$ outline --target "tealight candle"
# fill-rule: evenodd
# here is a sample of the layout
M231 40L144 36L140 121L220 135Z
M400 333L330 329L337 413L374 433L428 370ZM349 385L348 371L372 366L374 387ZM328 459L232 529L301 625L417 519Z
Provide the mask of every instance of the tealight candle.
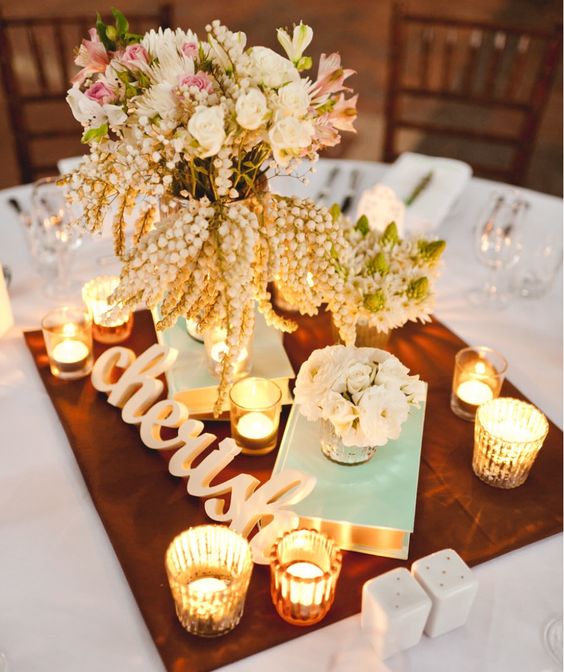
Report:
M227 343L227 333L225 329L219 328L210 328L205 331L204 336L204 343L207 362L209 371L214 377L219 378L223 359L229 351L229 346ZM243 344L236 358L235 365L235 378L241 377L249 373L252 365L252 332L249 336L247 343Z
M500 354L489 348L481 346L464 348L456 354L451 399L451 408L454 413L465 420L473 420L477 409L480 405L498 396L500 392L507 368L507 362Z
M171 543L166 553L165 564L170 588L174 599L177 616L184 628L193 634L205 637L213 637L225 634L233 629L241 619L253 565L249 542L236 532L222 525L203 525L190 528L176 537Z
M325 535L314 530L301 529L288 532L275 543L271 553L271 595L277 612L283 619L292 624L306 626L314 624L323 619L328 612L334 600L335 590L342 563L341 551L335 543Z
M536 408L530 404L513 398L498 398L481 405L476 413L474 447L472 466L475 474L483 481L495 487L508 489L518 487L524 483L548 432L548 422L545 416Z
M186 329L188 334L195 340L202 343L204 342L204 338L203 334L200 330L199 324L196 320L192 319L186 319Z
M108 312L114 306L107 300L119 284L119 275L99 276L86 283L82 289L82 298L90 313L93 324L92 330L94 339L100 343L114 344L122 342L130 336L133 324L133 314L127 310L124 315L109 317Z
M280 388L272 381L261 378L251 377L242 379L234 384L230 391L230 408L231 430L232 436L241 447L243 453L252 454L264 454L271 451L276 447L282 396Z
M74 379L84 377L90 373L93 365L91 320L89 314L81 308L64 307L52 311L45 316L42 321L42 329L52 374L63 379Z

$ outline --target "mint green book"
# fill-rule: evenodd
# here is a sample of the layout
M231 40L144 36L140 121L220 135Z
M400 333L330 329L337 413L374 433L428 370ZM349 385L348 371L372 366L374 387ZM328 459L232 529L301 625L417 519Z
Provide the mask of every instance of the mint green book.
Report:
M175 364L165 373L168 389L169 397L181 402L187 406L192 417L204 419L210 418L216 398L218 381L208 370L205 358L204 345L187 334L185 318L179 318L174 326L163 331L157 332L158 343L178 349L179 353ZM283 345L281 332L267 325L262 315L257 313L254 332L252 370L249 375L271 379L278 384L282 391L282 404L292 404L292 397L289 387L289 382L295 375ZM220 418L228 420L229 400L226 400L223 409L224 415ZM153 311L153 319L156 323L160 317L157 307Z
M273 475L285 469L295 469L317 477L316 487L306 498L293 507L293 511L299 515L301 526L316 529L326 533L344 549L375 555L401 559L407 559L410 536L413 531L426 400L419 409L413 408L403 426L400 437L378 448L373 458L366 463L355 465L338 465L323 455L320 445L320 423L309 421L299 413L299 406L293 405L273 471Z

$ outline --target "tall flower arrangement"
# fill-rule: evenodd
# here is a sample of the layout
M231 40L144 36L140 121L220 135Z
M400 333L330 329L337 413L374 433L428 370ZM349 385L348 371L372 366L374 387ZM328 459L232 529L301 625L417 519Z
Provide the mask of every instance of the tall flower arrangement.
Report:
M326 209L308 200L278 197L265 191L267 170L290 172L305 158L315 160L320 149L339 143L341 131L353 131L357 96L348 97L344 82L354 71L341 68L339 54L321 55L316 79L306 76L313 63L304 53L312 38L312 29L301 23L290 32L279 28L277 37L286 55L261 46L247 47L244 33L230 31L217 20L207 26L204 40L191 31L160 29L141 36L131 33L125 16L114 9L115 25L105 25L100 18L80 47L75 62L81 67L66 98L74 115L84 128L83 141L90 145L90 153L75 172L66 177L72 197L84 207L84 224L89 231L98 232L107 218L112 222L115 252L123 261L120 284L113 297L118 312L143 302L151 307L160 302L162 319L157 328L167 328L181 315L196 320L203 329L217 325L226 329L229 347L223 359L217 409L221 407L242 344L253 325L255 302L269 323L288 332L296 325L274 313L266 283L277 277L297 297L302 312L315 313L322 302L328 303L338 322L345 323L344 281L334 263L335 255L344 254L347 243L339 224Z

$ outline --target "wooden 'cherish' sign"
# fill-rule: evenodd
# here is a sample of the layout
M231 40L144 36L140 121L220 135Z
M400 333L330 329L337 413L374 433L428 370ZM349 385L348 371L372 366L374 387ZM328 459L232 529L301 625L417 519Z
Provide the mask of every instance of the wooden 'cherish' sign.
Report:
M215 521L230 522L230 527L247 537L261 521L261 528L250 541L254 562L268 565L268 553L277 536L298 526L299 516L286 508L304 499L314 489L316 478L296 470L284 470L261 485L259 480L249 474L240 474L222 483L210 486L211 482L242 450L231 437L224 439L194 468L193 463L218 437L204 432L203 422L190 418L186 405L171 399L157 401L165 385L158 379L175 361L179 351L156 343L138 357L130 349L118 346L108 349L96 360L91 377L94 388L108 394L108 402L122 409L122 419L129 424L140 425L140 437L147 447L157 450L178 449L169 461L169 472L176 476L188 478L187 494L200 497L213 497L204 503L206 514ZM161 438L162 427L178 429L177 436L167 439ZM111 382L116 368L125 369L117 382ZM225 510L225 501L216 496L231 493L229 507Z

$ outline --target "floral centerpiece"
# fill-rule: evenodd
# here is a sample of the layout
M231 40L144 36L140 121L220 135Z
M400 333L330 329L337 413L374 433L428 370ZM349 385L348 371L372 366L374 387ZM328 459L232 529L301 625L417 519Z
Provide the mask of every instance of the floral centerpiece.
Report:
M130 32L128 22L121 12L113 10L116 25L107 25L99 18L78 51L76 62L81 67L66 98L75 117L84 127L83 139L91 149L77 170L64 178L72 198L84 207L83 221L88 231L99 232L105 220L112 221L115 251L123 261L120 283L112 298L116 312L130 310L135 304L160 305L162 319L157 328L168 328L180 315L197 322L202 330L218 326L226 331L227 347L221 362L221 378L216 408L220 410L242 345L253 327L256 304L270 325L289 332L296 325L274 313L266 284L276 277L286 293L299 297L300 312L314 314L322 303L327 303L341 325L347 309L342 300L344 281L333 261L347 246L338 221L310 200L274 196L266 190L267 170L290 172L305 158L315 160L320 149L339 143L341 131L354 131L356 96L346 98L345 80L354 72L341 67L339 54L322 55L316 79L305 76L313 61L303 53L312 39L312 29L301 23L291 33L279 28L277 36L286 56L262 46L247 47L244 33L230 31L217 20L207 26L205 40L188 30L153 30L142 36ZM130 223L131 237L125 237Z
M373 455L377 446L383 446L391 439L397 439L412 407L418 406L425 397L426 386L417 375L409 375L409 370L394 355L379 349L337 345L315 350L301 368L297 377L295 389L295 400L300 406L300 412L310 421L322 420L325 431L322 436L322 450L334 460L350 463L364 461Z
M433 283L439 273L441 256L445 248L445 241L414 236L400 238L395 222L390 222L383 231L371 229L366 216L361 216L356 223L342 216L338 208L333 205L333 216L339 222L349 245L343 246L341 256L335 254L335 262L345 282L344 302L346 306L345 313L348 317L345 327L341 329L347 343L355 342L355 335L357 345L371 345L371 342L360 342L359 338L370 330L387 335L392 329L402 326L408 321L428 322L435 303Z

